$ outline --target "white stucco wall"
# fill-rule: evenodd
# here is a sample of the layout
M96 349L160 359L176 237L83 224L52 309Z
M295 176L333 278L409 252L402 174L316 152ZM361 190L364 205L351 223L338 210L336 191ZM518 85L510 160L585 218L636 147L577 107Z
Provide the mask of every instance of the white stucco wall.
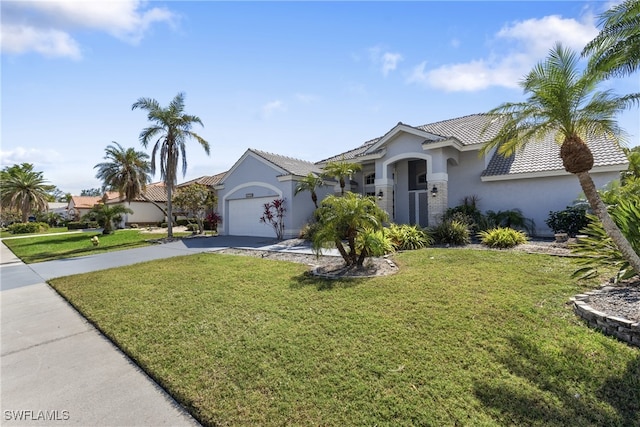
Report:
M125 214L124 222L128 224L137 223L152 223L165 221L165 215L156 206L149 202L131 202L130 204L126 202L122 204L133 211L133 214Z

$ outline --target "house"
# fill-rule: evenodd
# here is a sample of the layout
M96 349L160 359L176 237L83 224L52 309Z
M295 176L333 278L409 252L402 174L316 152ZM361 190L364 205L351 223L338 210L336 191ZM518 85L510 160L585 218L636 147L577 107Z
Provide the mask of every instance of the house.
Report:
M102 202L104 197L110 199L118 196L118 192L108 192L101 196L72 196L68 203L67 210L68 218L73 221L80 221L81 218L92 210L95 205Z
M548 135L544 140L530 144L507 159L493 151L481 157L479 151L485 142L493 137L501 125L495 115L475 114L418 126L398 123L383 136L369 140L353 149L318 162L314 164L254 150L248 150L222 181L220 207L233 226L226 225L221 232L229 234L269 235L252 222L261 215L261 204L271 198L286 196L289 201L286 223L286 237L295 236L309 218L314 207L299 197L290 197L297 179L308 171L320 173L323 166L332 161L356 162L362 165L362 171L354 175L345 189L367 195L374 195L380 207L386 210L393 222L429 226L438 224L447 208L459 205L465 197L473 196L478 200L477 207L482 211L520 209L525 217L534 219L538 235L545 236L553 234L545 223L550 211L562 210L580 195L581 189L577 178L564 170L554 135ZM618 178L620 171L626 169L628 162L623 152L609 140L603 138L587 141L594 155L594 166L590 173L597 187L601 187ZM340 193L337 187L329 190Z
M166 221L167 197L167 193L164 183L160 182L156 182L147 185L144 193L134 199L130 202L126 202L124 195L120 196L118 192L110 193L106 203L108 205L122 204L133 211L133 213L123 215L122 221L120 227L128 226L132 224L136 224L141 226L148 225L154 225Z
M223 177L216 187L218 198L218 211L224 219L218 229L220 234L271 237L275 236L273 228L268 224L260 222L265 203L269 203L275 199L285 199L285 234L286 238L297 237L302 227L311 219L315 208L309 194L301 193L294 197L297 181L310 173L321 174L321 168L314 163L249 148ZM332 188L327 186L317 190L318 198L321 199L332 193Z

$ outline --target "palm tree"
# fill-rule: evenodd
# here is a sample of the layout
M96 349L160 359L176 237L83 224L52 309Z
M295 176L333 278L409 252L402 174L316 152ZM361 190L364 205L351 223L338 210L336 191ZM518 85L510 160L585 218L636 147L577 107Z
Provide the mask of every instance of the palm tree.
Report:
M627 0L610 9L600 16L600 23L602 29L596 38L587 44L582 52L582 56L591 55L590 67L603 73L606 77L630 75L640 67L640 0Z
M320 255L322 248L335 246L348 266L354 265L362 267L365 257L372 252L370 247L376 243L374 239L365 239L362 246L357 244L359 233L374 237L371 232L382 231L383 223L389 219L387 213L378 206L372 197L364 197L358 194L349 192L346 196L340 197L332 195L324 199L318 211L318 222L319 226L313 237L312 245L315 252ZM347 243L347 248L342 244L344 239Z
M94 166L94 169L99 169L95 176L104 183L106 190L119 192L120 197L124 196L126 201L130 202L141 195L145 190L147 185L151 180L150 174L151 170L151 166L148 161L149 155L141 151L137 151L133 148L124 149L121 145L114 141L112 145L108 145L105 151L105 161Z
M0 198L3 206L9 209L15 209L21 213L21 219L24 224L28 221L29 214L33 211L42 211L47 209L48 204L48 200L50 196L49 192L53 190L55 186L46 184L47 181L43 178L42 172L34 172L32 164L24 163L20 165L16 165L3 169L0 179Z
M320 187L325 185L324 180L320 177L311 172L300 180L297 184L295 189L294 196L301 192L305 191L309 191L311 194L311 198L313 202L316 209L318 209L316 189Z
M120 197L124 197L129 204L138 197L140 197L156 206L166 217L167 213L165 209L153 200L149 199L145 194L146 186L151 180L151 167L148 154L131 148L124 149L121 145L114 141L112 145L107 146L104 159L109 161L100 163L94 166L94 169L99 169L95 177L103 181L104 189L110 191L118 191Z
M591 207L603 224L605 230L618 247L623 255L638 272L640 267L640 258L608 214L606 206L603 202L589 173L594 163L593 155L584 140L597 137L608 137L619 143L622 131L614 120L615 115L640 99L640 93L621 97L614 95L611 91L597 92L596 87L601 80L602 74L587 71L579 73L577 69L579 56L558 43L550 52L549 57L535 66L520 84L529 96L525 102L505 103L490 111L489 114L500 114L504 120L503 126L493 139L487 142L480 151L483 155L496 146L499 154L509 156L526 144L542 138L550 132L555 132L561 146L560 154L565 170L576 175Z
M177 182L177 168L181 157L183 177L186 173L187 164L185 143L187 139L193 138L200 144L208 156L210 151L208 142L191 130L194 123L203 126L201 119L197 116L184 113L184 93L178 93L166 108L162 108L155 99L147 98L139 98L132 106L132 110L140 108L147 111L147 118L153 124L142 130L139 137L143 147L147 148L148 144L157 137L152 153L151 173L155 174L155 160L158 153L160 158L160 174L165 186L167 193L168 237L173 237L172 224L172 193Z
M345 178L348 177L350 178L354 173L360 171L363 167L358 163L353 163L347 162L343 160L339 161L328 162L323 169L324 169L324 176L330 179L335 178L339 180L341 191L341 195L344 195L345 182Z
M115 205L108 205L104 203L99 203L93 207L91 211L85 215L85 218L97 221L103 228L102 235L113 234L113 220L122 214L133 213L132 209L127 208L123 205L119 204Z

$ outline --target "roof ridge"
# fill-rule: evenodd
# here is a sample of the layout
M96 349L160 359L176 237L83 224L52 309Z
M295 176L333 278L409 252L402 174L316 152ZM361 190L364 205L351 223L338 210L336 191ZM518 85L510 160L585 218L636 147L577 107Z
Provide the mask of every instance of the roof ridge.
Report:
M473 117L486 116L490 115L486 113L471 113L473 114L469 114L457 117L442 120L434 122L428 123L418 126L411 126L414 127L419 128L428 126L432 126L440 124L468 118Z
M262 154L278 157L285 159L293 160L295 161L307 163L314 164L314 163L310 161L279 154L265 151L256 149L249 148L249 150L253 152L270 161L269 159L265 158Z

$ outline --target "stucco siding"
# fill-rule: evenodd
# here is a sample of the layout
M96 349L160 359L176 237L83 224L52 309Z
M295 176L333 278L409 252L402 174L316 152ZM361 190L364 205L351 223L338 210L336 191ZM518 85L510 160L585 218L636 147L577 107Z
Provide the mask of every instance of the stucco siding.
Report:
M126 224L137 223L146 223L161 222L165 220L165 216L160 209L151 203L147 202L131 202L130 204L126 203L123 203L124 206L130 208L133 212L133 214L126 214L124 220Z

